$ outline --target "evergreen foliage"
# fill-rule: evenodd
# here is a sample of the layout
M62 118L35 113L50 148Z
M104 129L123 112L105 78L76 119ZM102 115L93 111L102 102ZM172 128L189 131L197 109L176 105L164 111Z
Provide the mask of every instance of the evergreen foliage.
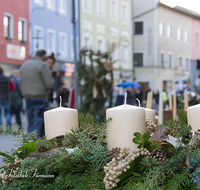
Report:
M109 107L113 106L112 105L112 101L113 97L112 93L113 79L113 73L112 69L108 71L105 67L105 63L106 61L111 59L111 52L102 53L98 52L95 52L91 50L82 50L80 53L80 61L78 65L79 80L85 81L84 82L82 93L82 94L85 98L79 110L80 112L84 113L88 113L88 112L95 116L99 116L101 122L104 117L105 117L105 106L104 106L107 101L109 102ZM96 96L94 96L94 92L96 94ZM93 91L94 88L96 92Z
M1 134L7 134L20 135L22 138L22 146L10 153L6 153L0 152L0 155L4 157L5 163L13 163L16 155L24 160L16 167L20 167L17 175L22 175L19 177L12 177L10 183L6 185L0 185L0 189L7 190L7 189L18 190L27 190L31 189L42 190L102 190L106 188L103 182L105 175L104 168L110 161L111 157L107 154L106 137L106 133L107 125L110 120L106 120L102 123L98 123L93 115L87 114L79 114L79 127L63 137L56 138L52 140L42 139L38 139L35 133L24 134L19 129L13 130L7 129L0 129ZM162 150L165 152L170 152L170 156L166 158L166 163L162 163L151 157L146 157L138 159L134 171L129 171L125 172L119 177L121 181L119 182L114 190L145 190L143 189L153 190L157 189L164 190L179 190L200 189L200 163L199 140L199 135L193 137L191 142L176 149L169 145L163 145L161 141L151 140L149 132L143 135L136 132L134 140L139 145L148 149L149 151L157 149ZM177 127L174 131L179 141L185 134L189 133L191 128L186 123L186 113L181 111L179 121L170 121L165 126L169 129L173 129L175 123ZM50 155L46 155L43 159L38 151L58 148ZM36 151L35 157L28 157L28 154ZM1 169L8 171L5 165ZM29 142L31 138L35 141ZM21 177L27 175L28 177ZM0 177L0 183L2 182Z

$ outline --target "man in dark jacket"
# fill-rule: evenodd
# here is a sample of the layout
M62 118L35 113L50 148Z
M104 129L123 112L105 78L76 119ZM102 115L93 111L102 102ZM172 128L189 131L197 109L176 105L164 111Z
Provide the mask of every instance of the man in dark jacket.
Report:
M54 83L50 70L48 66L44 61L46 60L46 51L44 50L38 50L36 53L36 57L28 60L20 67L20 84L22 92L22 95L25 97L26 101L26 106L28 121L28 132L31 132L35 130L37 131L38 136L41 136L41 131L43 126L44 118L43 114L46 109L47 105L47 103L48 91L52 88Z
M0 65L0 125L2 125L2 116L1 111L3 106L4 108L5 113L7 124L7 125L11 127L11 118L10 101L10 95L11 91L14 89L13 82L11 86L11 82L10 79L3 74L3 69Z
M16 116L16 119L17 123L20 127L21 129L21 117L20 115L22 107L22 101L23 97L21 93L20 83L19 78L19 72L16 68L14 71L13 69L12 76L11 74L10 78L14 83L16 88L15 89L11 94L11 114Z

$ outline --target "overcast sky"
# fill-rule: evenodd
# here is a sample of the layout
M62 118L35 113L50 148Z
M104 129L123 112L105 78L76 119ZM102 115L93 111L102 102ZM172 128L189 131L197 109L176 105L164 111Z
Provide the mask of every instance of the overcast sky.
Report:
M161 2L168 5L173 7L177 5L181 6L186 8L197 12L200 13L200 0L161 0Z

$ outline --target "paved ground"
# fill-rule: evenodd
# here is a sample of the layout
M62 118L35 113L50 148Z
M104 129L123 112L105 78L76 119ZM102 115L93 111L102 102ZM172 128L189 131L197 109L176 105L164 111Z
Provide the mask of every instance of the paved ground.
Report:
M15 148L15 144L16 145L20 143L19 141L19 138L15 138L10 135L6 136L1 136L0 134L0 151L4 152L7 151L9 152L12 146L13 147ZM27 120L26 115L21 115L22 121L22 129L23 127L25 134L27 131ZM3 117L3 126L5 129L6 124L5 117ZM0 155L0 166L4 165L4 161L3 163L2 158ZM12 125L15 125L15 119L13 115L12 120ZM3 113L2 115L4 115Z

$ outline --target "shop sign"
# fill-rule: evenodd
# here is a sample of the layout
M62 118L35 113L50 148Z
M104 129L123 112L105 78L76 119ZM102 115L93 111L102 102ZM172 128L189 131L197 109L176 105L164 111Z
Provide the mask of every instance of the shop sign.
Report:
M74 73L75 65L73 63L65 63L65 76L72 76L73 71Z
M20 46L11 44L7 44L7 47L6 52L7 58L11 59L24 60L26 56L26 48L24 46Z
M127 72L121 72L120 75L121 78L131 78L131 74Z

